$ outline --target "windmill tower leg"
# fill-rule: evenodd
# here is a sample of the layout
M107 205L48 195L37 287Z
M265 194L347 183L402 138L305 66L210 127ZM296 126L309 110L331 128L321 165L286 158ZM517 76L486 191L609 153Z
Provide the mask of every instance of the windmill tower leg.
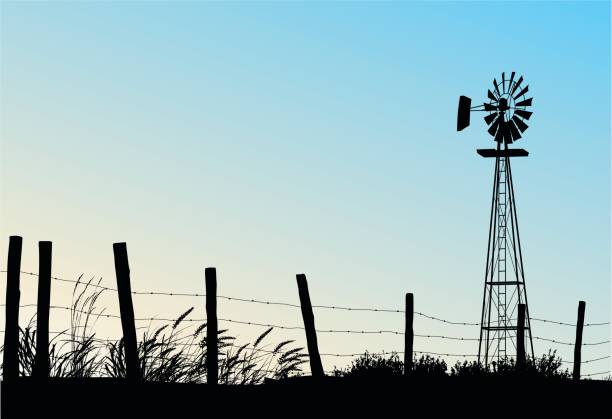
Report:
M492 199L491 200L491 211L489 227L489 234L487 250L487 256L485 272L485 280L483 296L481 320L481 326L479 343L478 358L480 364L482 356L484 359L484 364L487 365L488 359L488 355L490 332L489 328L491 311L490 298L492 291L490 281L488 281L491 267L490 260L492 257L492 243L496 242L497 198L498 177L499 157L496 157L495 164Z
M513 228L513 236L515 239L513 243L514 247L513 251L515 259L515 265L518 269L515 269L515 277L517 282L517 286L519 290L519 300L517 304L525 304L525 327L526 325L525 333L526 339L528 338L532 360L534 357L534 353L532 333L529 310L525 278L522 252L516 207L516 203L514 191L514 187L510 162L510 158L508 157L507 167L510 190L511 210L511 220Z

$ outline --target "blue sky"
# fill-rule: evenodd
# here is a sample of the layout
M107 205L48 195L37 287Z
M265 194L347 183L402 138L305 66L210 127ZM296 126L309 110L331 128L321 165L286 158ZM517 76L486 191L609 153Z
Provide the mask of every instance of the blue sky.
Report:
M0 253L6 255L9 234L24 236L24 269L37 270L37 240L54 241L54 275L73 279L80 273L103 277L106 284L115 284L111 243L127 241L134 289L203 291L203 267L217 266L220 294L297 302L296 273L307 273L313 303L402 308L404 292L414 292L417 310L446 318L479 321L494 162L477 157L474 149L494 146L479 117L462 133L455 132L457 98L464 93L479 102L502 71L523 73L535 98L530 128L518 144L531 154L513 165L531 315L573 323L579 299L587 300L587 322L610 319L610 3L590 2L186 3L4 3L0 5L0 233ZM322 328L403 329L402 316L318 312L316 324ZM384 335L370 338L326 335L320 337L322 352L402 349L402 337ZM299 312L222 302L220 309L225 317L295 325L301 322ZM200 300L171 300L135 299L137 314L176 315L193 304L201 317L205 306ZM474 353L474 342L417 341L414 346L432 351ZM423 332L477 336L478 329L453 328L418 318L414 328ZM538 324L533 334L573 341L573 329ZM584 341L609 340L609 327L587 328ZM51 299L56 304L69 304L71 288L57 284ZM586 358L610 353L610 344L590 348ZM36 293L24 288L22 302L35 302ZM119 325L100 322L99 329L112 334ZM245 338L258 331L236 327L235 331ZM559 347L564 358L571 359L571 347ZM540 354L549 347L540 342L535 347ZM116 301L108 298L109 311L116 310ZM326 369L339 361L324 358ZM590 371L611 369L600 363Z

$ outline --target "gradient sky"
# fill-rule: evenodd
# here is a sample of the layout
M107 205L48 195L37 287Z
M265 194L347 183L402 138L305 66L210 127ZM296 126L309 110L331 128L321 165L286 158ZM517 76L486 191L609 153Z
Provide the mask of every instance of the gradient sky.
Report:
M523 73L535 98L530 128L517 145L529 150L530 158L514 160L513 167L530 311L536 317L575 323L578 299L587 301L586 322L609 321L611 308L610 137L610 3L571 2L235 3L82 2L0 3L0 255L6 255L9 235L24 236L23 270L37 271L37 240L53 240L53 275L65 278L101 276L105 285L115 285L112 242L127 241L133 289L204 292L204 266L217 266L220 295L298 302L295 273L307 273L313 304L402 308L404 292L414 292L416 310L452 320L478 322L480 314L494 161L479 158L474 149L494 146L480 117L462 133L455 132L457 96L464 94L480 101L502 71ZM316 311L317 328L403 330L402 315ZM300 310L221 301L219 317L294 325L301 325ZM363 336L319 335L321 352L402 350L403 337L390 335ZM192 298L134 297L136 316L175 316L193 305L195 318L204 316L204 301ZM415 332L477 338L479 327L449 326L417 316ZM478 343L416 338L415 350L475 354ZM534 323L534 335L573 342L573 328ZM71 287L54 281L51 304L70 305ZM586 343L610 339L610 326L586 328ZM23 277L22 303L35 303L35 278ZM571 359L572 347L536 341L536 354L557 347L563 358ZM100 319L96 329L99 336L118 334L118 321ZM610 354L610 344L584 348L583 360ZM230 330L244 340L263 330L231 325ZM303 333L276 330L272 340L293 338L303 345ZM610 359L584 366L585 373L610 370ZM66 314L52 311L52 328L67 328ZM100 304L117 313L115 297L109 294ZM323 357L326 370L347 361ZM34 312L23 310L22 323Z

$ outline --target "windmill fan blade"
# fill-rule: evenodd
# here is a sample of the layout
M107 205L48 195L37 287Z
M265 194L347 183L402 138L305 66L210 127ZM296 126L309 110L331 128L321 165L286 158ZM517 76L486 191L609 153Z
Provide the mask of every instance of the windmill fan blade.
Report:
M512 86L512 84L515 74L515 72L513 71L510 78L509 83L509 91Z
M533 98L529 98L529 99L524 100L515 104L515 106L531 106Z
M506 121L503 126L502 135L503 133L504 142L507 144L511 144L513 141L509 125Z
M503 117L499 117L499 114L498 116L488 130L488 133L489 131L490 135L495 136L497 131L497 129L500 123L500 120L504 118Z
M499 128L496 133L495 136L495 141L500 142L502 142L504 138L505 122L503 122L503 117L501 117L496 120L497 121L499 121Z
M529 90L529 86L528 85L523 89L515 96L514 97L515 100L519 97L523 96Z
M488 89L487 94L488 98L492 100L492 101L496 101L498 100L496 96L489 90Z
M511 133L513 141L515 141L521 138L522 137L514 122L515 121L510 120L507 124Z
M505 90L505 72L502 72L502 91L503 93L507 92Z
M484 117L485 122L489 125L493 122L498 115L497 113L492 113Z
M515 114L528 120L532 114L533 113L529 111L519 110L515 110Z
M511 94L515 94L513 93L518 89L521 84L523 80L523 77L521 76L516 83L512 90Z
M497 109L497 107L493 105L486 103L484 103L484 110L487 111L496 111Z
M495 77L493 81L494 83L494 87L495 91L499 97L500 95L501 97L498 85L496 80Z
M526 124L519 118L515 115L514 115L512 119L520 131L523 132L528 128L528 125Z

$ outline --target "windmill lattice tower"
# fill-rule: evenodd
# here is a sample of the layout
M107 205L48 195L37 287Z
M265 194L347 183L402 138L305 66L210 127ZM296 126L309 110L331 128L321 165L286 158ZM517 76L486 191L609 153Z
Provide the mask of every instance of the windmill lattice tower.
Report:
M511 164L511 157L528 157L528 152L523 149L508 148L510 144L519 139L528 126L525 122L533 114L526 109L531 106L533 98L524 98L530 87L522 87L523 77L516 79L514 71L508 80L502 72L501 83L493 79L494 89L487 92L488 102L472 107L470 98L462 95L459 100L457 130L461 131L470 124L470 112L479 111L488 113L484 118L497 145L495 149L478 149L477 153L483 157L495 159L495 163L487 255L480 329L478 360L486 365L495 360L515 357L517 353L518 305L525 304L525 338L529 343L528 347L533 358L533 343L526 288L521 245Z

